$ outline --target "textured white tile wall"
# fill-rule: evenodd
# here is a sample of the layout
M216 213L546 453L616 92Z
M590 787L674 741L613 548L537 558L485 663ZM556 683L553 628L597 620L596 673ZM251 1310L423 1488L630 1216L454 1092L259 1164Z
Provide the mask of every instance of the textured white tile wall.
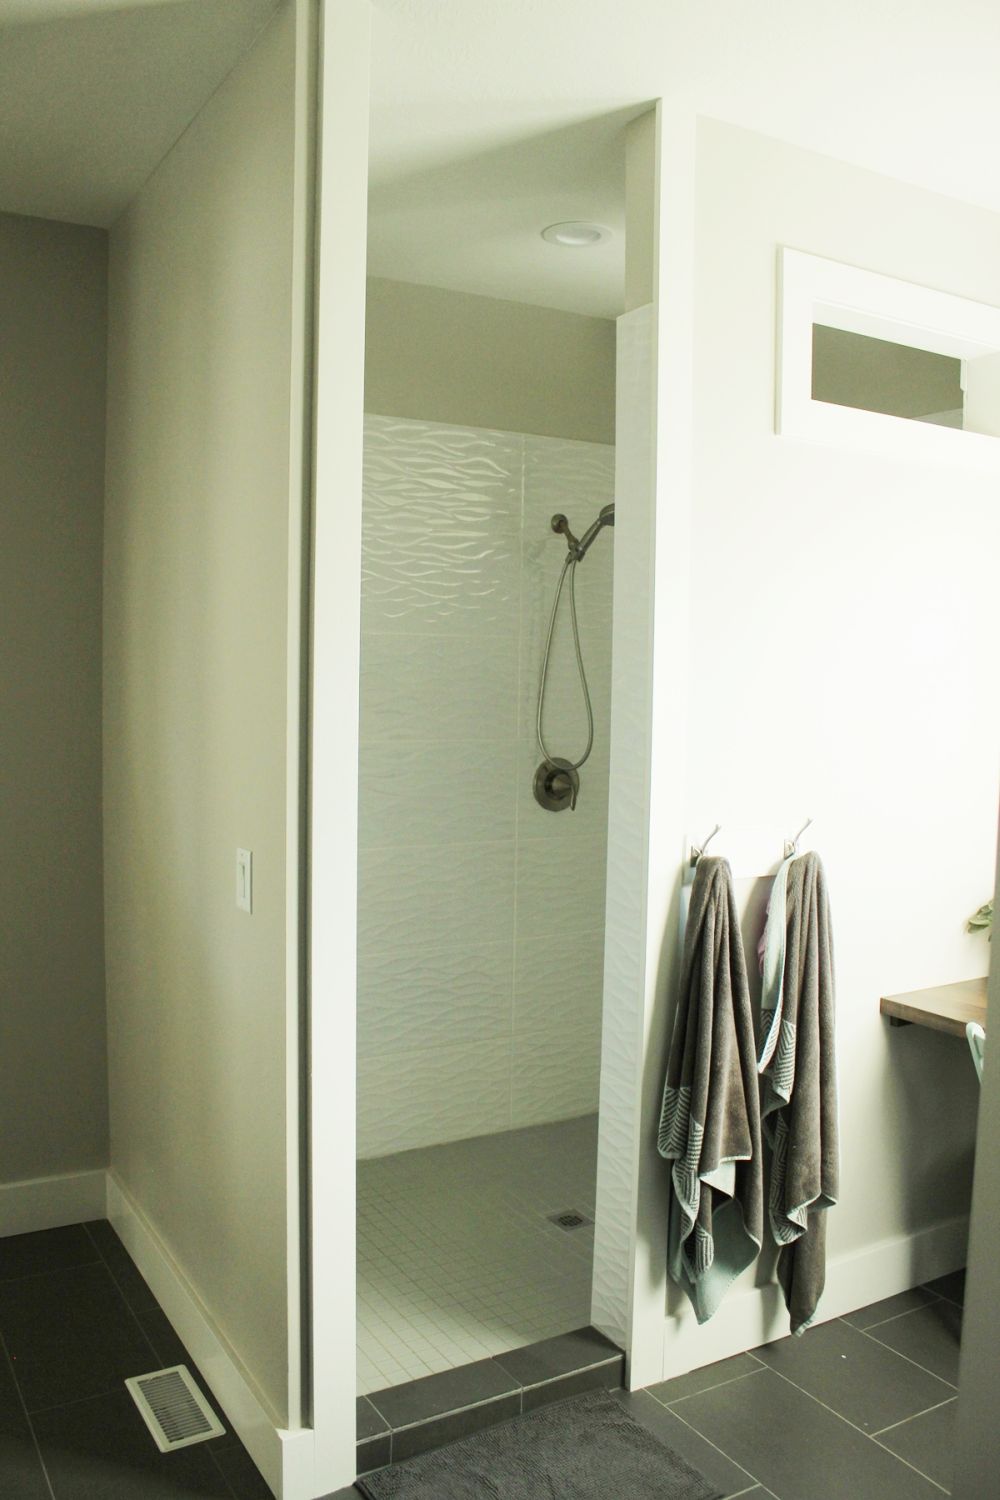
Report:
M546 813L532 799L532 777L539 760L534 721L544 634L566 544L550 530L550 516L562 509L578 535L614 495L614 449L604 445L372 416L366 417L362 626L359 973L359 1153L365 1157L589 1113L598 1106L609 747L613 532L600 537L576 573L579 620L597 728L576 812ZM544 727L550 752L576 760L587 739L567 613L561 615L551 666Z

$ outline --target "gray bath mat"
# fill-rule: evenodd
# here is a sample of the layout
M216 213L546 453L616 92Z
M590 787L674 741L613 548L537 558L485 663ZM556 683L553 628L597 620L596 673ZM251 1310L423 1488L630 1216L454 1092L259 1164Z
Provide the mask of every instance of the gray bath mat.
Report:
M546 1406L533 1413L484 1430L451 1445L358 1479L357 1488L371 1500L609 1500L720 1500L720 1492L628 1415L623 1406L605 1391Z

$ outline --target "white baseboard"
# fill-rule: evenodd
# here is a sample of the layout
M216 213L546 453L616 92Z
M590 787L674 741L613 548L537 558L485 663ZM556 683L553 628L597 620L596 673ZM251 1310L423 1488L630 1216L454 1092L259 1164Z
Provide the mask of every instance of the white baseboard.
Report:
M314 1436L311 1429L291 1431L280 1428L255 1383L214 1322L191 1283L117 1176L107 1173L107 1216L178 1334L278 1500L312 1500L316 1493L311 1483Z
M834 1319L955 1270L964 1264L969 1222L964 1215L912 1234L894 1237L834 1259L828 1263L826 1285L816 1322ZM777 1284L757 1288L733 1289L714 1318L699 1327L688 1304L665 1321L662 1375L665 1379L696 1369L788 1334L788 1316Z
M21 1181L0 1185L0 1237L59 1227L101 1218L105 1215L106 1172L102 1169Z

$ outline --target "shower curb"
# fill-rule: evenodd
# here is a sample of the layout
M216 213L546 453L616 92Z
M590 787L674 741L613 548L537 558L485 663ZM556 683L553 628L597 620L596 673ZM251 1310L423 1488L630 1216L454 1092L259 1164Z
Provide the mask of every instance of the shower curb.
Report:
M443 1446L482 1429L552 1402L599 1388L620 1389L624 1381L624 1353L596 1329L587 1327L451 1370L404 1383L358 1398L357 1471L359 1475Z

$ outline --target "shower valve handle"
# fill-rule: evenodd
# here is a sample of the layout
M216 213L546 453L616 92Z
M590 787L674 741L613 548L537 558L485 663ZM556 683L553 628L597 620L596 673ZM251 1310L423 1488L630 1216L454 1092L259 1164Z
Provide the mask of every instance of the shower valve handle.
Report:
M534 781L534 794L537 802L548 811L575 810L579 791L580 779L577 769L571 762L556 758L544 760L536 770Z
M579 786L578 780L563 772L557 772L551 779L549 784L552 792L559 797L569 796L571 810L575 810Z

